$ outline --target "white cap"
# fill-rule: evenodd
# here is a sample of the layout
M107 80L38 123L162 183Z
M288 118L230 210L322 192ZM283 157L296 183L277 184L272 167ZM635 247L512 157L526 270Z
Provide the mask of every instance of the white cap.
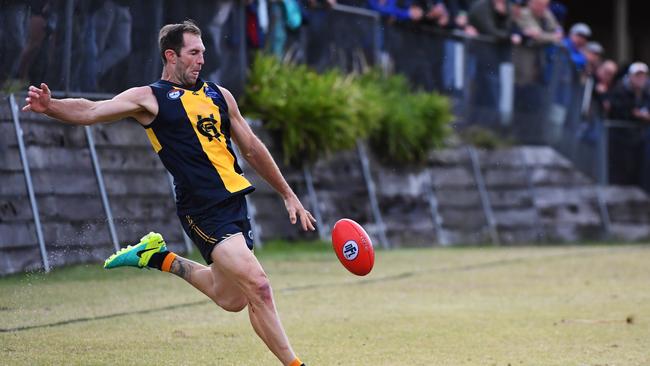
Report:
M574 34L581 35L587 38L591 37L592 31L591 33L591 29L587 24L583 23L575 23L570 29L570 34L572 35Z
M648 67L645 63L641 62L635 62L630 65L628 69L628 74L631 75L641 72L648 74Z
M588 42L586 45L586 49L590 52L601 55L604 53L604 49L600 43L599 42L591 41L593 42Z

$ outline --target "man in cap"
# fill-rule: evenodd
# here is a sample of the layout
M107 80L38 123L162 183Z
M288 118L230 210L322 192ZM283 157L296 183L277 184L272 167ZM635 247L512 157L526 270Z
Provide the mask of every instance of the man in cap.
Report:
M595 41L591 41L586 44L584 51L587 61L587 71L590 75L596 72L602 62L602 58L604 53L604 49L600 43Z
M527 6L522 9L520 17L516 21L523 34L533 41L533 43L540 44L559 43L563 35L562 30L554 15L549 8L549 0L530 0Z
M584 71L587 64L587 58L583 52L592 33L590 27L584 23L576 23L570 28L569 35L564 41L563 43L569 52L570 56L578 71Z
M627 74L619 84L613 90L611 96L611 105L610 118L616 120L622 120L635 122L636 127L616 128L610 128L609 151L610 182L614 184L637 185L641 183L644 145L644 129L650 122L650 94L647 87L648 77L648 66L641 62L634 62L629 66Z

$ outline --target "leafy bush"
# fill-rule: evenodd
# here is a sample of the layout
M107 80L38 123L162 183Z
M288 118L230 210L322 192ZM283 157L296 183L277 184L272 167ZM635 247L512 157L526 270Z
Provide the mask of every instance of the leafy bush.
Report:
M315 160L325 154L353 147L357 138L365 138L377 119L377 108L370 102L363 89L350 77L345 77L335 70L329 71L323 74L318 74L303 65L295 65L281 62L274 57L259 55L254 60L246 92L242 100L242 110L247 115L262 119L268 129L275 131L280 135L285 161L297 165Z
M378 157L387 164L415 164L423 162L426 158L428 152L435 147L442 145L444 139L449 133L449 123L452 119L448 99L435 93L419 92L411 92L407 80L401 75L382 77L378 72L374 71L363 76L361 82L365 84L373 84L378 86L381 91L381 98L379 102L383 107L383 112L378 128L373 131L370 137L370 146Z
M369 138L371 146L382 161L398 164L422 162L430 149L440 144L448 132L447 124L451 119L447 99L436 94L419 92L412 94L406 80L400 76L382 77L378 70L359 76L344 75L335 69L319 75L305 66L281 62L275 57L258 54L252 66L245 95L242 99L242 110L246 115L263 120L266 127L280 136L285 161L298 165L315 160L331 152L352 148L357 139Z
M498 136L495 132L484 127L474 125L467 128L460 132L461 140L467 144L477 147L489 150L508 147L512 146L514 143L511 139Z

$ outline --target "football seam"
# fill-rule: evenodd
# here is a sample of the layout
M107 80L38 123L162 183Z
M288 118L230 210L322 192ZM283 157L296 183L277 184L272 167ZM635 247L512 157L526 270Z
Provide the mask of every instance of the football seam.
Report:
M368 248L369 244L371 247L371 243L366 242L366 238L369 238L369 235L363 230L360 231L358 227L352 223L348 222L354 229L358 236L362 238L362 244L364 247L365 255L367 260L370 260L370 251Z

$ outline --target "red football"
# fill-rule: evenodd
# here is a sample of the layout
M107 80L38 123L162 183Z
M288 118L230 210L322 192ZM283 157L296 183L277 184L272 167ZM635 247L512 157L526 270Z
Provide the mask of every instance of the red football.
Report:
M332 244L338 258L345 268L354 274L361 276L368 274L372 270L374 263L374 250L369 236L359 224L352 220L343 218L336 222L332 230Z

